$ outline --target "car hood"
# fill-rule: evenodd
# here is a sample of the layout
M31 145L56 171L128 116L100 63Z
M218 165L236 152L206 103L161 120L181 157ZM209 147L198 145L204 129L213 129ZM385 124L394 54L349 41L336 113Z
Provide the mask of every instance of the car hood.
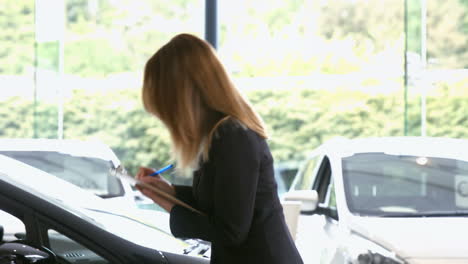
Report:
M460 217L435 217L403 218L369 217L353 217L348 225L351 230L384 247L394 252L404 259L424 260L440 260L446 263L460 263L455 260L464 260L464 264L468 258L468 252L467 248L468 242L468 218ZM412 263L421 263L417 261Z
M91 203L82 203L82 206L88 209L95 210L105 210L115 214L120 214L138 221L158 229L168 234L172 234L171 233L169 222L170 217L169 213L160 211L143 209L138 209L135 204L132 206L128 204L128 199L125 197L115 197L113 198L101 199L101 204Z
M154 248L171 252L181 253L189 244L172 236L168 224L157 226L169 218L168 214L160 212L146 212L124 204L101 198L68 182L28 165L2 155L0 155L0 184L11 184L37 197L55 205L81 218L106 230L116 234L132 242ZM138 232L132 229L134 227L138 225ZM154 237L146 238L147 234ZM119 221L119 225L115 224Z

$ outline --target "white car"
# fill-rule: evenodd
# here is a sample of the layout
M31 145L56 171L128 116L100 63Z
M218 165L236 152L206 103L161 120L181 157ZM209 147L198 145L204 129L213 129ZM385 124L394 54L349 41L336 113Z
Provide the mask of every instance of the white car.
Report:
M365 264L370 263L447 264L468 263L468 140L458 139L422 137L395 137L397 138L340 139L327 142L312 152L296 176L291 189L285 196L285 200L302 202L296 243L306 263L354 263Z
M109 169L121 166L120 161L110 147L99 141L88 141L65 139L67 140L49 139L0 139L0 154L10 157L42 170L69 182L79 187L92 192L105 199L109 203L136 207L135 199L135 195L130 184L109 174Z

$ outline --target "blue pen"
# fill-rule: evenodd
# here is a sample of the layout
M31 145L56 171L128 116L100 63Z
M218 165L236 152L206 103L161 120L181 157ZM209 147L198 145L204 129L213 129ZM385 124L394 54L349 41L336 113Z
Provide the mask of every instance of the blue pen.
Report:
M167 170L171 169L173 166L173 164L169 164L171 165L168 165L160 169L149 175L150 176L155 176L160 174L166 171Z

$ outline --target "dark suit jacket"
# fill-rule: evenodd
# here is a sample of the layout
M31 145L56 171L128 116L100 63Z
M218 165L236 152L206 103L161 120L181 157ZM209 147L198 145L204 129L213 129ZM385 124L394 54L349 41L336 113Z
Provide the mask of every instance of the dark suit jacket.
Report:
M208 216L202 216L178 205L174 206L170 214L170 226L174 237L197 238L212 242L211 263L222 264L234 263L239 264L253 263L258 264L290 264L303 263L286 225L281 204L277 195L277 187L274 177L272 156L266 141L253 131L242 126L236 120L228 119L218 127L213 138L209 154L209 161L204 163L194 174L192 187L186 186L175 186L177 197L201 211L205 212Z

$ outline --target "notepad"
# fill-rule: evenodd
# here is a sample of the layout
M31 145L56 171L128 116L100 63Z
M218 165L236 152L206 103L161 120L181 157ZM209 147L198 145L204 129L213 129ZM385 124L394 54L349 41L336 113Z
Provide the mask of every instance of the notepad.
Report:
M176 204L184 207L192 211L201 215L205 215L204 213L194 208L186 203L182 201L170 194L156 187L146 183L138 180L132 176L127 174L122 168L121 166L118 167L110 170L110 174L115 177L117 177L125 181L130 183L133 186L138 185L151 190L152 191L162 196L172 202Z

